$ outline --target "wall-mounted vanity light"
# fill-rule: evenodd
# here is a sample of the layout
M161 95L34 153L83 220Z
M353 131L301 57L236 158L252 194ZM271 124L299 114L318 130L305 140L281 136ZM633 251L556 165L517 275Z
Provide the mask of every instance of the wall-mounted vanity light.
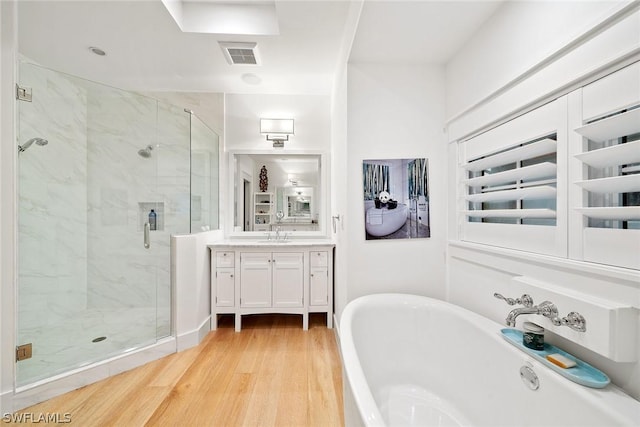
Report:
M273 141L273 147L280 148L284 147L284 142L289 140L289 136L294 134L294 119L260 119L260 133L266 135L267 141Z

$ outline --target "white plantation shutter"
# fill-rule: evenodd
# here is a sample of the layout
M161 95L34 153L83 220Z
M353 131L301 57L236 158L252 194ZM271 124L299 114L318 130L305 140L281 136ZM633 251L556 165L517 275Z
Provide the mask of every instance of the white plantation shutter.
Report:
M582 241L582 260L640 270L640 64L637 63L583 88L582 94L584 109L589 114L573 130L580 136L577 140L578 149L573 157L583 165L571 186L577 191L583 191L581 197L574 199L582 202L570 207L583 217L581 232L576 238ZM618 105L612 94L621 94ZM607 105L607 111L598 111L601 105ZM628 87L632 93L619 90Z
M566 239L562 235L566 226L565 215L566 211L565 204L558 204L559 194L564 194L566 187L564 176L566 169L566 99L559 99L462 143L463 158L460 163L461 179L464 188L459 203L463 240L548 254L566 256Z
M617 267L640 270L640 62L635 62L553 101L467 140L458 142L457 212L458 234L461 240Z

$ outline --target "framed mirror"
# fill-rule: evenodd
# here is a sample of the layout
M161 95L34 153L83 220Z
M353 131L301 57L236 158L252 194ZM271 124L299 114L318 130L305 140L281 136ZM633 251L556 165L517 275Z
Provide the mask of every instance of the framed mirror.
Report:
M229 232L230 236L249 236L253 234L262 237L266 233L278 230L304 236L326 237L327 209L328 204L325 199L327 166L324 153L314 152L294 152L282 150L277 152L272 151L264 152L235 151L229 153L230 176L233 187L230 192L233 196L233 211L229 223L233 225Z

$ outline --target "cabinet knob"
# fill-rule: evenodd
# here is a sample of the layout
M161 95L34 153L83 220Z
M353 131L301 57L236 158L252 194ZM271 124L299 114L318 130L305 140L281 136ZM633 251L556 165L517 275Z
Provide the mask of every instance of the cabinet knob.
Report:
M232 273L230 276L232 279L234 277Z
M314 274L309 275L312 277L314 277Z

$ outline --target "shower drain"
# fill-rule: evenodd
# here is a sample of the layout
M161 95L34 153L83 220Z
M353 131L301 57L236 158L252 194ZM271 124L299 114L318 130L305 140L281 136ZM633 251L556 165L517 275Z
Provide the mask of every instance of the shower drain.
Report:
M91 341L94 343L96 343L106 340L107 337L106 336L103 336L95 338Z

